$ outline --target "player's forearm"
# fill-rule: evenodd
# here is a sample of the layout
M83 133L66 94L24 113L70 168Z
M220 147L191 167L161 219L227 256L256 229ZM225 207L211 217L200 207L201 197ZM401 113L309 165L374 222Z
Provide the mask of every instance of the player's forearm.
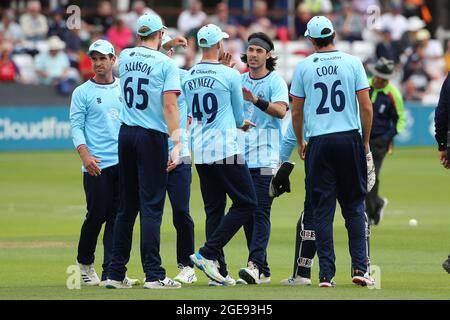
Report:
M372 103L370 99L368 91L362 91L357 94L358 101L360 110L360 115L362 128L363 138L363 142L365 146L369 145L370 136L372 124L373 110Z
M280 103L269 103L269 106L265 112L270 115L277 118L282 119L283 119L286 114L287 110L287 106Z
M180 142L179 130L179 126L180 122L178 106L175 104L165 104L164 107L164 115L168 129L169 133L169 135L174 144L176 144Z
M298 98L293 98L292 117L292 123L294 131L297 141L298 144L301 144L304 140L304 127L303 129L304 123L303 125L304 115L303 109L304 103L304 99Z
M361 119L363 135L363 141L365 145L369 145L370 137L372 122L373 111L370 105L368 108L367 106L362 108L361 115Z

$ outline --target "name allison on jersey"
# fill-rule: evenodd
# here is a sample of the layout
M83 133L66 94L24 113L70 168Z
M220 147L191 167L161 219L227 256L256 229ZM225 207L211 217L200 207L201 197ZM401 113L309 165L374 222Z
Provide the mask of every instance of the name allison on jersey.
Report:
M153 68L147 64L142 62L130 62L125 65L124 68L126 72L137 71L139 71L148 75L152 72Z

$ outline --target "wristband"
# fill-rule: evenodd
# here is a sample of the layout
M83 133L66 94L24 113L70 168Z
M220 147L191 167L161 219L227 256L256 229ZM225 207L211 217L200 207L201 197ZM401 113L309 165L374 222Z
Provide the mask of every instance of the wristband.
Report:
M254 105L264 112L266 111L269 106L269 102L260 98L259 97L257 101Z

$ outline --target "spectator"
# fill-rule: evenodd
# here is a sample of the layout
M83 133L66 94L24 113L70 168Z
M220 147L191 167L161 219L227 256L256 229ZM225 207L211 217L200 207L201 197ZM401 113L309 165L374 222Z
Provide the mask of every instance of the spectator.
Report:
M380 4L378 0L353 0L353 9L357 12L363 15L366 15L367 13L367 9L371 6L375 6L380 7Z
M295 39L303 39L305 33L307 29L307 24L312 17L311 13L308 8L304 3L300 3L297 7L295 19L295 37L292 38Z
M304 3L306 7L313 16L315 15L332 12L333 7L331 1L329 0L304 0Z
M399 41L404 33L408 30L409 23L407 18L402 15L402 6L394 3L389 6L388 11L380 17L380 25L381 29L390 29L393 41Z
M425 70L423 61L424 57L424 48L420 46L416 46L415 51L410 57L405 67L403 80L405 99L407 101L412 101L421 102L424 96L430 92L430 82L432 79L431 75Z
M133 42L133 34L131 30L126 26L122 18L124 17L118 16L113 24L106 34L109 41L111 42L115 49L117 56L119 56L121 51L125 48L129 47Z
M4 37L14 45L21 43L24 39L24 35L20 25L15 22L15 17L14 12L11 8L10 10L5 10L2 16L2 19L0 23L0 30L4 35Z
M78 68L79 62L79 58L80 60L79 54L81 50L81 45L80 30L75 28L73 29L67 30L63 39L66 44L66 52L69 58L71 67Z
M98 4L96 13L93 15L87 18L86 22L92 27L100 25L103 27L103 30L109 30L113 23L113 12L111 4L109 1L103 0Z
M19 70L11 58L11 54L13 50L13 45L9 42L6 41L1 44L0 49L0 83L7 82L12 82L18 80L19 76Z
M228 6L226 2L219 2L216 7L215 15L210 17L208 22L218 26L220 29L229 34L230 38L233 39L238 35L238 21L234 18L229 15L229 10Z
M40 83L48 85L55 85L60 93L67 94L72 91L76 83L75 77L71 73L69 58L63 50L66 46L65 43L56 36L52 36L48 40L49 51L44 53L39 54L36 58L36 71L39 77Z
M49 20L49 25L48 32L47 36L50 37L55 35L59 37L60 39L64 40L67 32L68 32L65 21L64 20L64 13L60 8L53 10L51 14L51 18Z
M450 40L448 40L446 44L446 50L444 55L445 65L444 72L446 75L449 71L450 73Z
M27 40L36 41L45 39L47 35L48 31L48 23L46 17L40 13L41 9L41 5L39 1L30 1L28 4L28 12L23 14L20 18L20 24L23 31Z
M268 13L268 8L266 2L261 0L257 0L254 2L253 15L249 28L248 33L250 34L258 32L262 32L269 36L271 39L275 39L277 31L276 32L276 27L272 24L271 20L267 17Z
M396 43L398 52L400 55L404 53L410 56L410 52L416 44L417 40L417 32L422 29L426 26L424 21L418 17L414 16L409 18L408 17L408 21L407 32L404 32L400 40ZM395 29L396 27L395 22L390 22ZM392 33L392 28L391 31Z
M376 48L376 58L378 59L382 57L386 58L388 60L392 60L397 65L399 64L400 60L399 55L395 46L393 45L391 33L389 29L386 28L381 30L379 34L381 38L380 42L377 43Z
M343 4L342 10L342 14L338 15L336 19L334 24L337 31L342 40L353 42L352 41L362 41L362 31L364 27L361 16L357 13L353 11L352 5L347 2Z
M180 15L178 19L177 26L178 24L178 29L184 36L191 30L196 28L200 28L204 22L207 18L206 13L202 11L202 5L201 1L197 0L189 0L189 8L183 11Z
M134 2L133 1L132 11L126 13L123 17L124 22L127 27L135 33L136 33L136 29L137 21L139 17L145 14L153 14L158 15L153 10L147 7L145 1L139 0Z
M423 29L418 31L416 37L417 43L424 48L424 65L426 69L433 77L438 78L443 77L442 70L444 68L445 62L442 55L444 55L442 46L440 42L435 40L430 39L431 37L430 33L427 29Z

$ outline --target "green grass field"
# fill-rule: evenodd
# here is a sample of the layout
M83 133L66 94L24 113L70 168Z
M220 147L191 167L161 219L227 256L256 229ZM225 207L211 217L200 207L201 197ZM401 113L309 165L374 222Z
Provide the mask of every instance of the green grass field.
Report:
M450 277L440 266L450 251L450 208L449 191L450 173L440 167L435 148L397 148L393 155L387 156L381 176L381 194L390 200L384 219L379 227L372 229L372 264L380 268L380 289L370 290L352 285L350 275L350 261L343 219L338 209L334 223L337 263L336 288L327 290L317 288L318 264L316 259L313 269L313 284L312 288L284 287L278 283L292 273L295 226L304 200L303 173L303 163L295 156L297 164L292 178L293 192L275 200L272 210L272 230L268 256L272 272L272 284L264 286L249 286L208 288L206 276L198 272L199 281L194 285L185 285L179 290L145 290L140 287L124 291L82 287L79 291L66 289L67 267L75 263L78 235L85 213L85 208L79 159L75 152L46 152L0 153L0 299L366 299L450 299ZM167 202L162 229L161 249L163 262L169 276L174 277L177 271L175 255L175 231L171 221L171 206ZM228 264L233 277L237 277L238 270L246 264L247 253L243 231L239 232L225 249ZM204 214L196 171L192 188L191 209L196 225L196 248L204 243ZM139 227L135 226L135 239L128 274L132 277L144 278L139 255ZM101 270L102 246L99 240L97 259L97 271ZM408 222L412 217L418 220L418 227L409 227Z

